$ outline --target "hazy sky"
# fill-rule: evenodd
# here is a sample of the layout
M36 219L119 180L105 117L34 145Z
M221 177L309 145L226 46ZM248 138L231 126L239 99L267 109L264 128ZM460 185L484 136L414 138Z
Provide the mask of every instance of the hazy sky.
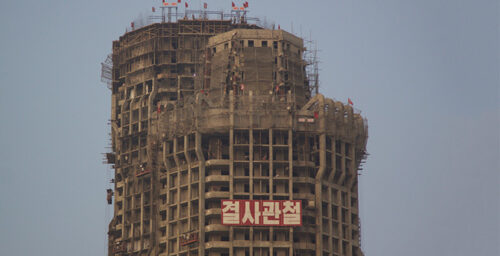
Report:
M497 0L395 0L265 1L250 1L251 15L272 21L290 31L293 23L294 33L311 36L320 47L321 93L345 102L349 96L369 121L368 159L360 179L362 246L366 256L499 255L500 206L499 125L499 5ZM142 15L147 16L152 6L161 4L159 0L95 0L81 1L51 0L41 1L26 0L22 1L1 1L0 11L0 256L106 255L106 227L113 210L105 204L105 190L110 185L111 171L100 162L109 143L110 93L100 81L100 64L111 51L111 43L123 33L132 20ZM230 8L231 0L206 1L212 9ZM191 7L201 7L201 1L189 1Z

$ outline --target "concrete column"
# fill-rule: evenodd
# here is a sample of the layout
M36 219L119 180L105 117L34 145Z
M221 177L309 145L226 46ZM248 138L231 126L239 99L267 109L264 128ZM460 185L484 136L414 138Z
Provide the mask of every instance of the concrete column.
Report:
M199 207L198 211L199 221L198 225L199 233L198 238L199 242L198 255L205 255L205 160L202 149L201 144L202 146L202 135L198 130L195 134L196 151L197 157L199 161L199 189L198 193L199 203Z
M319 120L318 127L320 131L319 141L320 145L319 155L320 157L320 164L319 169L316 175L315 184L315 190L316 212L316 225L317 229L316 238L316 256L322 256L322 232L323 234L322 225L322 181L325 170L326 164L326 146L325 123L326 119L324 109L324 97L320 94L319 101Z
M229 93L230 99L230 121L229 140L229 144L230 168L229 188L230 192L230 199L234 199L234 126L235 122L234 117L235 113L234 112L234 108L235 100L234 91L230 91L230 95ZM234 228L230 225L229 232L229 241L233 241L234 235ZM233 256L233 243L230 243L229 254L231 256Z

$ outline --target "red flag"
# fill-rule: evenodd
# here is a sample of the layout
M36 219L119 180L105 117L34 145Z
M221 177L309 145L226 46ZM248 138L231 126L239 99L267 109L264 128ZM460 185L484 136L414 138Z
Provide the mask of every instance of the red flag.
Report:
M162 0L163 3L165 3L165 0Z
M232 7L235 7L235 3L233 1L232 3Z
M178 0L178 3L181 3L181 0Z
M280 30L281 29L279 24L278 26L278 30Z
M316 110L314 113L314 118L317 119L319 118L319 114Z
M348 100L348 104L353 105L353 103L349 97Z
M152 12L155 12L155 7L152 7Z
M206 2L204 4L204 9L207 9L208 6Z
M134 28L134 22L131 22L131 27Z
M248 2L247 1L242 5L246 8L250 7L249 6Z

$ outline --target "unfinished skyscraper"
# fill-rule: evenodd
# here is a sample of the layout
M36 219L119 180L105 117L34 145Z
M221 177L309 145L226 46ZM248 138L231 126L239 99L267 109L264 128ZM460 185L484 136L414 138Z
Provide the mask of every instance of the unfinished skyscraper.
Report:
M170 22L159 22L129 31L113 43L111 80L112 100L111 122L112 132L112 152L107 154L107 160L115 168L114 189L108 193L114 196L114 216L109 226L109 255L242 255L339 255L360 256L360 229L358 205L358 169L366 154L367 128L365 120L349 105L329 99L311 89L306 71L303 40L283 30L266 29L246 23L245 18L227 19L221 14L219 20L204 16L197 19L185 18ZM240 208L248 214L250 204L252 212L241 220L238 214Z

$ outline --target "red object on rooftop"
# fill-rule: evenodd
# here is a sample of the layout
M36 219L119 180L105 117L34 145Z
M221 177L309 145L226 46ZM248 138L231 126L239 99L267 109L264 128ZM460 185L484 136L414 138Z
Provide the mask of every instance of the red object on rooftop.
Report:
M181 3L181 0L178 0L178 3Z
M206 2L204 4L204 9L207 9L208 6Z
M248 2L247 1L242 5L246 8L250 7L249 6Z
M155 7L152 7L152 12L155 12Z
M232 7L235 7L235 3L233 1L232 3Z
M131 27L134 28L134 22L131 22Z
M188 8L188 4L189 3L185 2L185 7Z
M353 103L349 97L348 100L348 104L353 105Z

